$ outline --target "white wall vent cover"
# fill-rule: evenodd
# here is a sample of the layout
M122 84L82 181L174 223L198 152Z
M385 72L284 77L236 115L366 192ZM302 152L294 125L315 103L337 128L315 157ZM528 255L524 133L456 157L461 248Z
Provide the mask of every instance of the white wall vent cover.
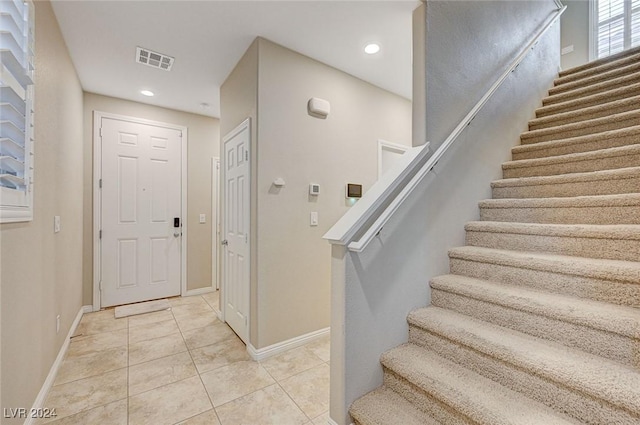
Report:
M169 71L174 63L174 58L167 55L152 51L148 49L137 47L136 56L136 62L155 68L164 70Z

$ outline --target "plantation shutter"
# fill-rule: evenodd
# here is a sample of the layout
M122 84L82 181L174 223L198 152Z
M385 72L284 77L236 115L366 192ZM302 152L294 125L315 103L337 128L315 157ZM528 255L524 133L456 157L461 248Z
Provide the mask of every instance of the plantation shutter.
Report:
M0 0L0 7L0 171L0 222L25 221L33 219L33 172L34 168L33 153L33 96L34 50L33 5L22 1L12 0Z
M597 0L596 14L597 14L596 34L595 38L596 44L596 52L597 58L605 57L633 47L640 46L640 0Z

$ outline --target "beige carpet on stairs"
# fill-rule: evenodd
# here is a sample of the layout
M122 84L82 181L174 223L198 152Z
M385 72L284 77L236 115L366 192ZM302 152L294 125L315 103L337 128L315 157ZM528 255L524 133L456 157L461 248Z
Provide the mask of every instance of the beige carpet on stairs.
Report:
M349 410L357 425L434 424L548 425L563 424L640 424L640 47L582 66L561 73L521 139L522 144L512 149L512 160L503 164L503 179L491 183L493 198L480 202L480 221L466 224L467 246L450 249L450 274L431 279L432 305L409 314L409 342L382 355L385 385L355 401Z

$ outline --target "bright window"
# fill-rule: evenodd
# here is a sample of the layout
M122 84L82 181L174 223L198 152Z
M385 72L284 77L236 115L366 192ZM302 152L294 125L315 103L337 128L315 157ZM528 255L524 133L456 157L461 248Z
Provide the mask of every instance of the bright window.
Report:
M594 58L600 58L608 56L636 46L640 46L640 0L595 0L592 15L594 23L593 28L594 33L592 50Z
M33 219L33 173L34 169L33 146L33 105L34 43L34 12L32 3L16 0L1 0L0 5L0 185L0 222L28 221Z

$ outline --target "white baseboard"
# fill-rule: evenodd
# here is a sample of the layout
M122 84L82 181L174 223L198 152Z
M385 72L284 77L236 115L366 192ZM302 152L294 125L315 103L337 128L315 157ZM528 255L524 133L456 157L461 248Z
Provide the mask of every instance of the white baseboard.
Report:
M253 360L257 361L261 361L286 351L303 345L318 339L330 333L330 328L328 327L323 329L309 333L278 343L259 349L257 349L250 344L247 344L247 351Z
M203 288L199 288L191 290L187 290L184 296L191 296L202 295L208 293L214 292L215 290L211 287L205 287Z
M48 394L55 380L58 371L64 359L70 343L70 339L74 334L83 315L87 312L92 312L94 307L90 305L86 305L81 307L72 324L61 348L41 388L33 404L32 410L43 408ZM25 420L24 425L32 425L37 419L29 417Z

